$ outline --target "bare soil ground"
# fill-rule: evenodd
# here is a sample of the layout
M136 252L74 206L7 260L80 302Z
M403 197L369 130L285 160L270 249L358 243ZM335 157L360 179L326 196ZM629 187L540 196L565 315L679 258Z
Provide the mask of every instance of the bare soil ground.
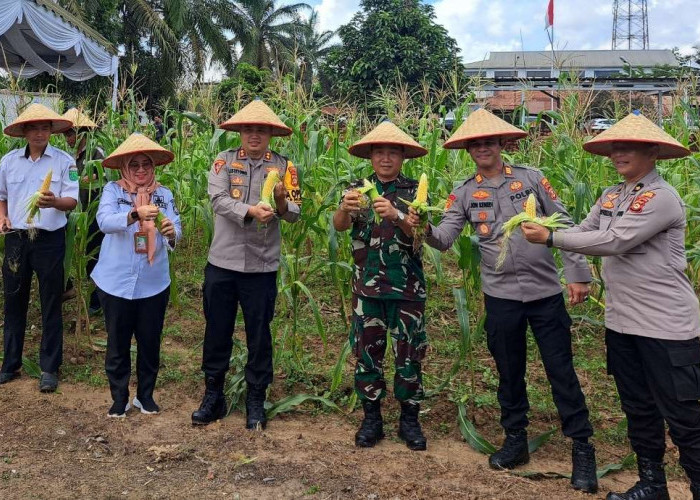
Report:
M163 412L156 416L145 416L132 410L124 421L110 419L105 415L111 401L107 390L80 384L62 383L58 394L39 394L36 380L25 376L0 388L0 499L126 498L143 499L226 498L253 499L340 498L373 500L403 498L526 499L580 499L604 498L606 491L625 489L635 482L635 473L628 471L613 474L601 480L601 494L587 495L571 490L567 480L531 480L488 469L486 457L472 450L460 440L456 429L445 436L428 424L429 451L411 452L395 438L396 422L388 421L388 438L371 450L354 448L353 437L358 415L289 413L273 419L265 431L246 431L240 412L202 429L190 425L190 413L199 403L184 390L156 393ZM570 465L565 440L553 440L535 453L526 470L568 472ZM673 500L689 500L688 485L682 480L671 481L671 493Z

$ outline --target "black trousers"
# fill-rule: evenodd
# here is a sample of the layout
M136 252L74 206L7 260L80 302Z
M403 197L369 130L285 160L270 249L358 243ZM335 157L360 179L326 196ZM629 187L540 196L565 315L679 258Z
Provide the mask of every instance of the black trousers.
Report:
M208 263L205 268L205 279L203 289L203 301L206 326L203 350L202 369L206 376L223 377L228 370L233 344L233 335L238 306L242 309L245 326L248 358L245 370L245 379L250 384L267 386L273 381L271 322L273 317L277 292L276 279L276 272L254 273L237 272L221 268Z
M4 358L1 371L9 373L17 371L21 368L32 276L35 272L38 280L42 319L42 334L39 357L39 364L43 372L56 373L62 363L63 335L63 321L61 304L64 276L65 228L54 231L39 230L34 240L30 240L27 230L5 235L5 254L2 267L4 298Z
M666 446L664 419L668 425L670 437L679 449L681 465L694 483L700 484L700 338L683 341L664 340L620 333L607 329L606 336L608 371L615 379L623 410L627 416L629 440L636 455L662 462Z
M136 337L137 347L136 369L137 375L137 398L152 397L159 369L161 336L170 292L168 288L152 297L130 300L111 295L98 288L98 295L103 308L107 333L107 351L105 361L106 374L109 381L111 394L114 401L126 402L129 397L129 381L131 373L131 359L130 352L132 335Z
M486 320L485 325L489 350L494 358L499 374L498 398L501 408L501 425L507 430L525 429L529 422L527 416L529 408L525 379L527 355L526 333L528 323L532 329L552 391L553 399L561 419L563 435L576 439L590 437L593 433L583 392L574 369L570 330L571 320L567 312L562 294L557 295L526 303L518 301L496 298L485 294Z

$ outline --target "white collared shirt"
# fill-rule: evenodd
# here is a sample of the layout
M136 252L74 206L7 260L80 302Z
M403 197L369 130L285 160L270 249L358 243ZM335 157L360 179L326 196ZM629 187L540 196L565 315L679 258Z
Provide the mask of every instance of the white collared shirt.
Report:
M136 253L134 247L134 235L139 229L139 223L127 224L127 214L134 210L131 195L115 182L109 182L103 189L97 214L97 221L101 230L106 235L101 245L98 262L91 276L96 285L106 293L125 299L140 299L154 296L166 289L170 285L169 265L167 252L170 247L165 237L157 233L154 262L150 265L146 254ZM176 241L181 238L182 232L179 213L176 207L172 192L167 188L160 186L154 191L151 201L173 222L176 233Z
M48 144L43 154L35 162L29 155L28 146L11 151L0 159L0 201L7 201L8 207L8 216L14 229L28 229L30 225L27 222L28 213L27 208L28 200L40 188L47 173L51 168L52 172L51 192L57 197L68 197L77 200L79 191L78 180L70 180L70 170L75 164L75 160L67 153ZM61 211L54 208L39 209L39 214L35 216L31 227L51 231L57 230L65 226L67 222L66 212Z

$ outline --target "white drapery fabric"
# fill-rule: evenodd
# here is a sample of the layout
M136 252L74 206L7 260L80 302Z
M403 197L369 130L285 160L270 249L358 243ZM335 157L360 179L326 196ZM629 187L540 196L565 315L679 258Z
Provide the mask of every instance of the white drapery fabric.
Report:
M54 13L32 0L0 0L0 66L18 76L30 78L44 72L52 74L60 73L71 80L84 81L97 75L113 77L112 107L116 106L118 82L118 56L111 54L106 48ZM11 63L7 54L11 53L21 56L22 63ZM47 48L54 52L51 57L47 57Z

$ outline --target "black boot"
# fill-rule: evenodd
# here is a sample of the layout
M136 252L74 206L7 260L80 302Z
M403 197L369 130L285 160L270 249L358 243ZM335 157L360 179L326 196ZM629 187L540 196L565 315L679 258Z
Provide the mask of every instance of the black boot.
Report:
M491 468L499 470L504 469L512 469L519 465L525 464L529 462L529 454L527 432L524 428L519 430L506 430L506 436L503 446L489 457L489 464Z
M596 493L598 490L598 483L596 471L595 447L591 444L574 440L572 446L572 468L571 483L573 488L588 493Z
M265 429L267 421L264 405L266 397L266 386L262 385L247 384L246 407L246 429L254 429L258 428Z
M192 425L206 425L226 416L227 410L226 403L223 391L224 381L224 376L218 377L206 377L205 381L206 387L203 399L199 409L192 413Z
M405 402L401 402L401 411L398 434L401 439L405 441L408 448L415 451L426 450L427 446L426 439L422 432L418 418L420 408L420 404L413 404Z
M667 487L663 462L656 462L646 458L637 456L639 476L640 480L631 488L627 492L621 493L609 492L605 500L668 500L670 499Z
M364 417L360 427L355 436L355 445L358 447L371 447L375 446L377 442L385 437L383 430L383 421L381 413L381 407L380 400L373 401L369 400L363 400L362 404L364 412Z
M700 500L700 482L696 483L691 484L691 491L693 500Z

